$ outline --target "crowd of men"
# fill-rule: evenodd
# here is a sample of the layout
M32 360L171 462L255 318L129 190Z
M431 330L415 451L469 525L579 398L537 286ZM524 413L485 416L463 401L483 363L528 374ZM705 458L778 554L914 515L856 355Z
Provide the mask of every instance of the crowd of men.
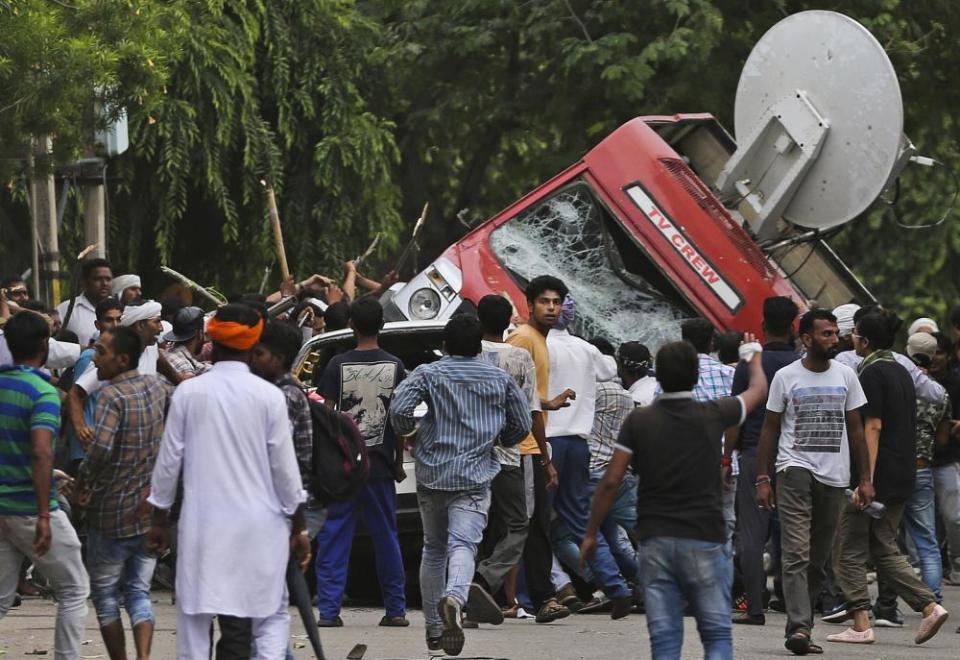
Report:
M825 638L832 643L875 643L875 626L903 626L896 599L920 614L915 640L920 645L938 633L949 615L941 603L943 585L960 585L960 420L960 368L953 344L960 336L960 313L951 316L951 338L930 318L917 319L907 331L905 354L893 352L902 321L882 307L799 310L790 298L763 300L763 344L750 334L719 335L706 319L687 319L679 328L682 339L656 348L578 336L575 304L562 281L552 276L535 277L524 290L530 318L521 323L510 300L493 294L478 301L475 314L456 314L443 330L443 351L412 370L378 343L385 316L378 298L393 282L365 279L348 263L342 287L318 275L268 296L243 295L209 313L175 300L145 300L139 276L114 276L108 261L93 258L82 265L83 293L50 311L31 301L23 281L4 280L0 315L0 619L34 589L29 572L57 597L55 658L79 658L90 597L110 660L127 658L121 606L127 611L137 658L149 658L155 620L149 595L157 563L176 550L177 658L209 658L214 618L220 631L217 658L290 658L288 579L314 562L319 627L339 627L357 515L361 512L372 542L385 611L380 626L407 627L406 580L397 523L396 483L404 480L404 449L413 455L423 538L419 580L430 655L459 655L466 643L465 629L519 617L547 625L576 613L607 612L615 620L644 611L654 658L680 658L684 613L695 616L706 658L733 658L732 624L765 625L767 609L786 612L785 647L798 656L825 652L813 639L814 616L850 626ZM356 346L325 358L306 384L290 371L306 337L350 327ZM317 464L328 449L360 447L335 466ZM880 597L871 603L868 571L876 573ZM282 315L266 304L290 299Z

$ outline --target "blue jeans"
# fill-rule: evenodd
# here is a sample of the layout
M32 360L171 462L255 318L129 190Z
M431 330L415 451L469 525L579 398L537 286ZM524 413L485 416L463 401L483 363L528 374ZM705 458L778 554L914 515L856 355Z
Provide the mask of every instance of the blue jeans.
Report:
M944 528L950 555L950 567L955 579L960 573L960 462L954 462L933 468L937 508Z
M612 556L624 578L629 582L640 581L638 560L637 553L625 531L636 528L637 487L638 483L636 475L628 473L624 477L616 498L600 529ZM565 523L558 521L553 528L552 539L556 556L564 566L577 572L580 577L587 582L594 583L594 575L588 564L581 572L579 565L579 543ZM603 472L591 475L589 486L591 497L603 475ZM568 580L564 579L563 584L556 584L558 579L554 578L554 587L560 589Z
M674 660L680 658L683 639L683 625L684 603L688 603L693 610L704 651L704 660L732 660L731 592L733 575L732 555L728 544L669 537L654 537L641 542L641 570L643 578L647 622L653 658L657 660Z
M559 475L559 485L553 493L553 505L555 513L573 536L575 544L582 541L587 525L591 501L591 491L589 467L589 449L585 439L575 436L559 436L548 438L552 448L552 461ZM595 584L610 598L626 597L631 595L604 535L599 534L595 553L588 563L593 574Z
M386 616L405 616L405 577L396 523L396 492L393 480L372 479L365 486L355 501L332 503L327 509L327 517L317 536L317 553L315 565L318 608L321 618L333 619L339 615L348 572L350 553L355 529L357 508L362 508L365 523L373 542L377 574L384 600Z
M466 603L470 586L476 570L476 549L482 539L491 499L489 487L466 491L442 491L418 487L417 496L423 525L424 545L420 569L420 583L427 637L434 637L442 634L443 624L436 608L441 598L449 596L462 606Z
M622 574L629 582L639 579L639 566L636 552L628 536L623 531L630 532L636 528L638 485L638 476L628 472L623 478L615 501L610 510L606 519L601 527L601 531ZM592 495L603 476L602 472L591 476L590 486Z
M98 621L101 628L120 620L119 597L122 591L124 606L129 616L132 627L144 622L153 623L155 619L150 598L151 581L156 563L156 558L148 554L145 545L145 534L122 539L114 539L105 536L97 530L89 529L87 543L87 565L90 578L92 599L95 607Z
M904 524L916 547L923 580L934 593L939 603L942 599L941 588L943 570L939 546L936 535L936 515L933 470L929 468L917 469L914 490L904 509Z

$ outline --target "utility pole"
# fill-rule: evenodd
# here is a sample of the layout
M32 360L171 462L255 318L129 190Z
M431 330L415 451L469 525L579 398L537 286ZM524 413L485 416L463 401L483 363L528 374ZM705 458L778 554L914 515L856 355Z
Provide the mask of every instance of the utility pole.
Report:
M59 254L55 192L55 185L49 155L52 146L49 137L41 136L36 143L33 174L31 182L31 194L33 223L32 236L34 243L33 283L34 295L39 299L45 299L51 307L60 302L60 279Z
M84 196L85 236L84 243L88 245L93 244L97 246L91 257L106 257L106 244L105 191L102 181L85 187ZM100 168L106 167L104 163L100 160Z

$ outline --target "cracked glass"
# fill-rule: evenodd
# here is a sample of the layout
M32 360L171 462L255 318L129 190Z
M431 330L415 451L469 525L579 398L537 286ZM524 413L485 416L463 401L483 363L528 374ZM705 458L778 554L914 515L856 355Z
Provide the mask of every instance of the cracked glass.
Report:
M499 227L491 234L490 243L496 256L522 287L534 277L547 274L559 277L568 287L575 303L576 317L571 330L584 338L602 336L616 344L626 341L640 341L653 351L663 344L680 339L680 322L695 315L646 255L597 202L588 185L581 181L563 188L547 199Z

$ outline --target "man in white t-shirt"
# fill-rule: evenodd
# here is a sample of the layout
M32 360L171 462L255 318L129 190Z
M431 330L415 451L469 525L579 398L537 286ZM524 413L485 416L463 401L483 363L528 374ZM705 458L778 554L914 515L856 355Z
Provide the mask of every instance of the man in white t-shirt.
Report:
M850 482L850 459L851 449L863 479L860 483L861 507L869 506L874 494L859 408L867 402L855 371L830 359L838 342L836 317L827 310L815 309L804 314L799 323L799 335L806 351L805 357L779 370L770 385L767 408L758 449L756 499L761 507L770 510L778 506L780 520L783 587L787 610L786 648L798 655L823 653L822 648L811 642L813 603L823 583L825 564L830 553L844 490ZM775 458L776 498L773 493L770 470Z
M651 373L652 357L648 348L640 342L632 341L622 343L617 353L618 374L624 387L630 394L636 407L650 405L656 396L657 380Z
M494 452L502 467L491 483L491 503L486 534L487 555L477 566L475 584L471 585L467 606L467 617L480 622L477 610L487 600L502 587L513 569L522 558L528 534L529 520L526 491L519 446L504 447L497 443L494 447ZM538 392L535 363L527 351L503 342L503 336L513 314L513 307L507 299L499 295L491 294L481 299L477 307L477 314L484 329L480 358L506 371L515 381L529 401L533 423L543 425L542 408ZM568 616L570 611L552 598L543 604L536 616L537 622L546 623ZM489 622L503 621L497 606L490 609L496 613Z
M73 331L78 337L81 349L88 348L96 332L96 305L101 301L111 295L112 285L112 272L109 262L101 258L92 258L84 261L81 267L81 280L83 284L83 291L76 299L68 323L64 324L62 329ZM68 298L58 305L57 310L62 320L66 321L67 312L70 307L70 299Z

